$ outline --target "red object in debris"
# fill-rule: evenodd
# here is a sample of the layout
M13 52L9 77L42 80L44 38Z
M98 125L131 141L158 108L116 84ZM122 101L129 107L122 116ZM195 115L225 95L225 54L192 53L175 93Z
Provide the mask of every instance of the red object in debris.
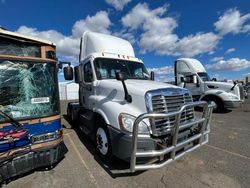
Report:
M27 135L28 131L24 129L22 130L17 130L19 131L14 130L10 130L9 132L0 131L0 140L5 139L13 138L13 139L25 137L23 136Z

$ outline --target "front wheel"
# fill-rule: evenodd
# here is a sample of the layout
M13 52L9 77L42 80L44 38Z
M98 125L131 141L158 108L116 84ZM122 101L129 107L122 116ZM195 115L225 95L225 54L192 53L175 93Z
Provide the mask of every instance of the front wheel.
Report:
M102 159L106 161L109 160L109 161L113 158L111 144L110 136L106 125L103 121L98 121L95 137L95 141L96 149L98 154Z
M222 101L216 98L209 98L204 100L209 104L214 104L215 106L213 111L216 112L220 113L224 111L224 106Z
M72 122L71 113L72 109L68 104L67 111L67 119L71 122Z

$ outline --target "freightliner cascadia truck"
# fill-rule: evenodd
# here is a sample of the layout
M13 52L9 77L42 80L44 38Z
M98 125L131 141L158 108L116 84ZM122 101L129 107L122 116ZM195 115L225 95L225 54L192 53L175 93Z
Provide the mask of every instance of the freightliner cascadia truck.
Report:
M158 168L162 167L208 142L209 126L213 106L204 101L200 102L193 102L192 96L189 90L172 85L164 83L157 82L153 80L153 74L149 74L142 61L135 57L134 51L131 45L128 41L113 36L97 33L89 32L85 32L81 40L80 49L80 64L74 68L70 67L64 67L65 80L72 80L75 76L75 82L79 84L79 102L75 103L69 103L67 113L70 120L76 125L89 137L94 141L96 149L101 158L109 160L113 155L130 163L130 171L134 171ZM199 117L194 112L194 106L204 106L203 111ZM149 161L155 161L150 163L145 163Z
M0 183L10 179L18 175L22 175L37 168L52 167L62 159L67 149L63 141L60 112L57 73L58 65L56 59L56 48L54 44L46 41L25 36L12 32L0 29Z
M211 79L205 69L201 62L195 59L189 58L179 58L175 63L175 85L183 87L191 91L194 100L199 101L205 100L209 103L214 103L215 105L214 111L221 112L225 110L225 108L234 108L239 107L244 100L245 96L243 86L235 83L220 82L215 79Z

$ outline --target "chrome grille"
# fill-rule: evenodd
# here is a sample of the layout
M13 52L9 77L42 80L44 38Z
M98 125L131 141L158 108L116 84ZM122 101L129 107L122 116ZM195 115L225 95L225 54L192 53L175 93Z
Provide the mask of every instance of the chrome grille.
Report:
M151 107L148 108L149 112L157 113L172 112L180 110L181 106L188 103L193 102L192 97L189 93L183 93L183 91L181 92L173 92L176 94L170 93L165 93L155 94L151 95ZM150 119L151 126L152 132L153 135L158 136L164 135L170 132L171 132L172 129L174 125L175 119L175 117L171 117L167 118L154 118ZM182 113L181 118L181 124L190 121L195 118L194 117L194 111L193 107L189 108L188 108Z

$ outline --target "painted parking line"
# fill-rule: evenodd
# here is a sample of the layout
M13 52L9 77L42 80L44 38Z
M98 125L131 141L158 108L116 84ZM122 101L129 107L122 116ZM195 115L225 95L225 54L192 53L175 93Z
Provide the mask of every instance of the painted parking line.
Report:
M79 151L75 145L75 144L71 138L69 133L67 134L63 134L66 135L68 137L71 144L75 152L79 158L82 164L87 170L88 173L90 177L92 182L96 185L97 188L99 188L99 187L95 178L91 172L89 168L82 157Z
M250 160L250 157L243 155L233 152L232 152L228 150L223 149L218 147L207 144L205 146L212 148L216 150L225 152L232 155L246 159Z

